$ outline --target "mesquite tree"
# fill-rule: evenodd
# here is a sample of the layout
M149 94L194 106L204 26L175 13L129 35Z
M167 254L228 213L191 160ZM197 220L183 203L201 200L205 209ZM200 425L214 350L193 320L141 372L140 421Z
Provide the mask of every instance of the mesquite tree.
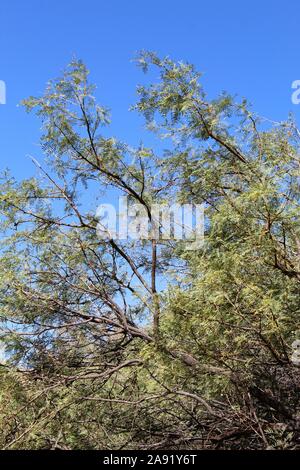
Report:
M158 58L154 53L142 53L137 62L146 71L153 66L160 71L160 81L138 88L139 99L134 109L144 115L150 131L168 139L168 149L164 152L141 146L135 149L108 135L108 111L96 103L85 66L80 62L73 62L61 79L49 83L44 96L24 101L28 111L35 110L43 122L42 147L46 156L44 163L35 162L39 177L17 183L7 174L2 177L0 204L2 219L0 306L2 337L6 352L1 374L2 404L3 447L62 448L178 448L188 446L192 448L297 448L299 444L299 368L291 361L292 345L298 334L300 265L299 182L299 133L294 122L273 123L257 118L245 100L237 102L225 94L208 101L201 84L200 76L191 65ZM150 227L153 223L152 204L192 203L205 205L205 243L191 250L187 241L150 238L120 240L113 236L99 237L95 208L106 192L112 199L119 195L128 196L129 206L141 205Z

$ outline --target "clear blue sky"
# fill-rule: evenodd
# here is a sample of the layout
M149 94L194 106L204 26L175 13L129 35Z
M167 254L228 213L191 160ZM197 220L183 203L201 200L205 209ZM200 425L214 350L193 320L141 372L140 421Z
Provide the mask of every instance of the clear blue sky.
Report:
M5 80L7 87L7 105L0 105L0 169L9 166L18 177L29 175L34 169L25 154L38 155L39 123L33 116L28 116L17 104L23 97L42 93L46 81L58 74L74 55L85 60L92 73L92 78L99 86L97 93L101 101L112 109L113 133L132 144L140 142L141 121L132 113L128 113L129 105L135 101L135 86L144 79L142 74L131 61L137 51L141 49L154 50L162 55L167 55L192 62L204 73L204 83L211 97L223 90L246 97L252 102L255 110L263 115L276 120L285 119L290 110L300 117L300 107L291 103L291 82L300 78L300 59L299 34L300 0L254 0L247 2L232 0L151 0L145 1L129 0L0 0L0 80Z

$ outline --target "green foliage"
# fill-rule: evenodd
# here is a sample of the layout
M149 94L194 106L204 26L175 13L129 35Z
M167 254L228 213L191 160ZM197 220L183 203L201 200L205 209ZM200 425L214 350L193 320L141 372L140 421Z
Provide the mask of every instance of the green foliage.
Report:
M299 326L300 263L299 182L299 133L292 119L282 123L270 123L254 115L246 101L239 102L224 93L215 99L208 100L201 84L201 76L191 65L145 52L136 61L146 73L158 68L160 79L153 84L138 87L139 102L133 108L145 117L149 129L168 139L168 150L162 152L142 146L136 148L101 134L102 127L109 124L108 111L96 103L84 63L73 61L62 77L49 83L43 97L26 99L25 106L39 115L43 123L42 143L46 156L44 164L36 163L40 176L18 183L6 173L1 179L0 196L1 226L0 293L1 340L4 350L0 376L0 419L2 448L98 449L223 448L228 449L299 448L299 368L290 360L293 342L297 337ZM110 196L112 188L117 194L128 195L131 203L141 203L149 217L151 203L204 203L206 208L205 241L204 246L191 251L186 241L139 241L99 240L96 230L97 220L93 212L105 192Z

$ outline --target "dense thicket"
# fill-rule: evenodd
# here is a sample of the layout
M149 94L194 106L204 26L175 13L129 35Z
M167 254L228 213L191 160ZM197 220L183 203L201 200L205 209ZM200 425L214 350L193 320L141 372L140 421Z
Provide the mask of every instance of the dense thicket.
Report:
M201 84L201 77L192 66L144 52L137 60L145 71L159 70L159 79L138 88L139 101L134 108L145 117L149 131L167 140L151 149L142 144L136 149L109 135L109 116L107 110L96 103L85 66L80 62L72 62L61 79L50 82L43 97L26 99L27 110L37 112L43 124L42 146L46 161L37 164L37 177L17 183L8 173L2 176L0 198L1 222L0 295L1 337L3 351L0 372L0 440L2 448L59 449L137 449L222 448L229 449L300 448L300 370L292 359L294 341L298 338L300 279L299 175L300 171L299 133L292 119L279 123L259 119L245 101L237 102L226 94L208 101ZM127 194L130 204L141 203L151 223L151 206L155 203L205 203L205 243L193 249L186 240L119 240L111 236L101 240L97 234L96 207L105 197L105 191L111 198Z

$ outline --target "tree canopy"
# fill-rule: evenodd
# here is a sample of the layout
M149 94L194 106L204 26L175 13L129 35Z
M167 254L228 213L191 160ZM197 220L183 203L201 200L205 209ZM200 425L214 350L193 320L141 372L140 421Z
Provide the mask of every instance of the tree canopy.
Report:
M0 265L0 308L2 356L0 371L0 446L5 449L217 449L300 449L300 369L291 358L299 337L300 253L300 152L300 134L292 117L279 123L258 117L247 102L223 93L215 99L208 99L201 83L201 76L192 65L142 51L136 62L144 71L160 75L137 88L138 100L132 109L144 117L148 132L162 139L159 146L133 146L109 134L110 111L97 103L87 69L81 61L72 61L61 78L49 82L43 96L24 100L27 110L38 114L43 126L41 145L45 158L41 163L34 160L38 176L17 182L9 172L2 174L0 185L1 238ZM106 195L112 198L126 195L130 205L141 204L151 224L151 205L156 204L205 204L205 236L203 245L191 249L187 240L98 238L96 208Z

